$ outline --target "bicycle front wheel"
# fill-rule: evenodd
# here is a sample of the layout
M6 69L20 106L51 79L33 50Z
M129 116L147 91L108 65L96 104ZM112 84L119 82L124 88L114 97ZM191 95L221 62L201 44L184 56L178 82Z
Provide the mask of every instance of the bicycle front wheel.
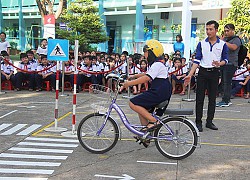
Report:
M79 124L77 132L78 139L83 148L90 152L98 154L101 154L106 152L112 149L116 144L118 140L119 136L119 130L117 125L115 121L110 117L108 117L107 121L104 127L99 135L97 135L97 132L103 124L105 120L106 116L107 115L96 113L92 113L83 118L81 122Z
M173 133L173 135L171 135L169 131L162 125L156 130L154 136L158 138L156 140L155 138L155 143L158 150L161 154L168 158L176 160L180 160L185 158L189 156L193 153L196 148L198 139L197 133L194 127L190 122L185 119L181 118L169 118L165 120L164 119L163 123L166 124Z

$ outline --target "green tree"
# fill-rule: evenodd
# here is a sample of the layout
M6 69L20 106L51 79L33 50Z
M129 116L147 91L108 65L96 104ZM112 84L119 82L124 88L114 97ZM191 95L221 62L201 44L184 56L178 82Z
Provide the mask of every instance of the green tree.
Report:
M84 50L88 49L90 44L93 43L98 43L107 41L108 39L104 30L103 29L104 25L105 24L101 23L101 19L99 15L98 16L98 11L97 7L95 7L92 0L74 0L76 1L70 3L67 9L64 10L61 16L61 21L67 25L67 29L61 29L57 28L56 33L58 34L59 38L62 38L67 39L73 44L75 40L79 40L79 44L82 50Z
M236 34L243 38L244 41L249 50L250 46L249 42L250 34L250 0L232 0L231 5L232 3L232 6L227 13L227 17L219 21L220 25L219 32L222 33L224 29L224 25L231 23L235 25L235 28Z

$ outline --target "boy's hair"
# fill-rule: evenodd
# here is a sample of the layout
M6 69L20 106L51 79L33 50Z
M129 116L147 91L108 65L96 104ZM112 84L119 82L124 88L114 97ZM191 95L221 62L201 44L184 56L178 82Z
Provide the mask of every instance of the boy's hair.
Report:
M92 60L92 57L89 55L83 57L85 58L83 59L88 58L90 60Z
M28 50L26 53L26 54L30 54L34 55L34 52L32 50Z
M0 34L4 34L6 38L6 33L5 32L1 32Z
M235 26L232 24L227 24L223 27L225 28L235 30Z
M214 24L215 29L218 29L219 27L219 26L218 22L214 20L211 20L207 22L206 25L210 25Z
M25 53L21 53L20 55L20 59L27 57L28 58L27 54Z
M8 51L2 50L4 51L0 51L2 52L0 53L3 57L8 56L10 55L6 52Z
M45 57L47 60L47 55L42 54L41 56L41 60L43 60Z

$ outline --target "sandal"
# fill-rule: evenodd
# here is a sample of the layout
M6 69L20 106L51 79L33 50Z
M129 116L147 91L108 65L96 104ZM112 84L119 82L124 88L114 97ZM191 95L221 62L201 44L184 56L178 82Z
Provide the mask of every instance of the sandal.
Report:
M155 122L148 122L148 123L145 128L144 126L140 131L145 132L151 132L158 128L160 124L161 123ZM152 127L148 127L149 124L153 124L153 126Z
M144 139L138 136L134 136L135 140L136 138L136 142L137 142L141 145L142 143L144 147L147 148L148 147L150 143L150 139Z
M180 95L185 95L185 92L181 92Z

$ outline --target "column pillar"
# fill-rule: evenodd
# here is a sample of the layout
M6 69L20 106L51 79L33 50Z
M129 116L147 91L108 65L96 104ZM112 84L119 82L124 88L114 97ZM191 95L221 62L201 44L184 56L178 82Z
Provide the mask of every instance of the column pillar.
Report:
M19 42L20 50L23 51L25 50L25 23L23 18L22 5L22 0L20 0L18 1L19 9Z
M2 4L1 0L0 1L0 32L4 31L3 30L3 19L2 8Z
M142 12L143 8L142 4L142 0L136 0L136 19L135 34L135 42L142 42L144 39L144 31L143 33L144 25L144 16Z
M106 16L104 14L105 10L103 4L104 3L103 0L99 0L99 14L101 18L101 22L104 24L104 28L103 29L106 34L107 34L106 20ZM108 50L108 42L102 42L104 43L99 43L98 46L98 51L105 52L109 51Z
M192 5L190 0L183 0L182 21L182 31L181 31L183 39L183 42L185 46L184 53L184 57L188 60L190 56L190 52L191 36L191 25L192 15L192 11L190 10Z

